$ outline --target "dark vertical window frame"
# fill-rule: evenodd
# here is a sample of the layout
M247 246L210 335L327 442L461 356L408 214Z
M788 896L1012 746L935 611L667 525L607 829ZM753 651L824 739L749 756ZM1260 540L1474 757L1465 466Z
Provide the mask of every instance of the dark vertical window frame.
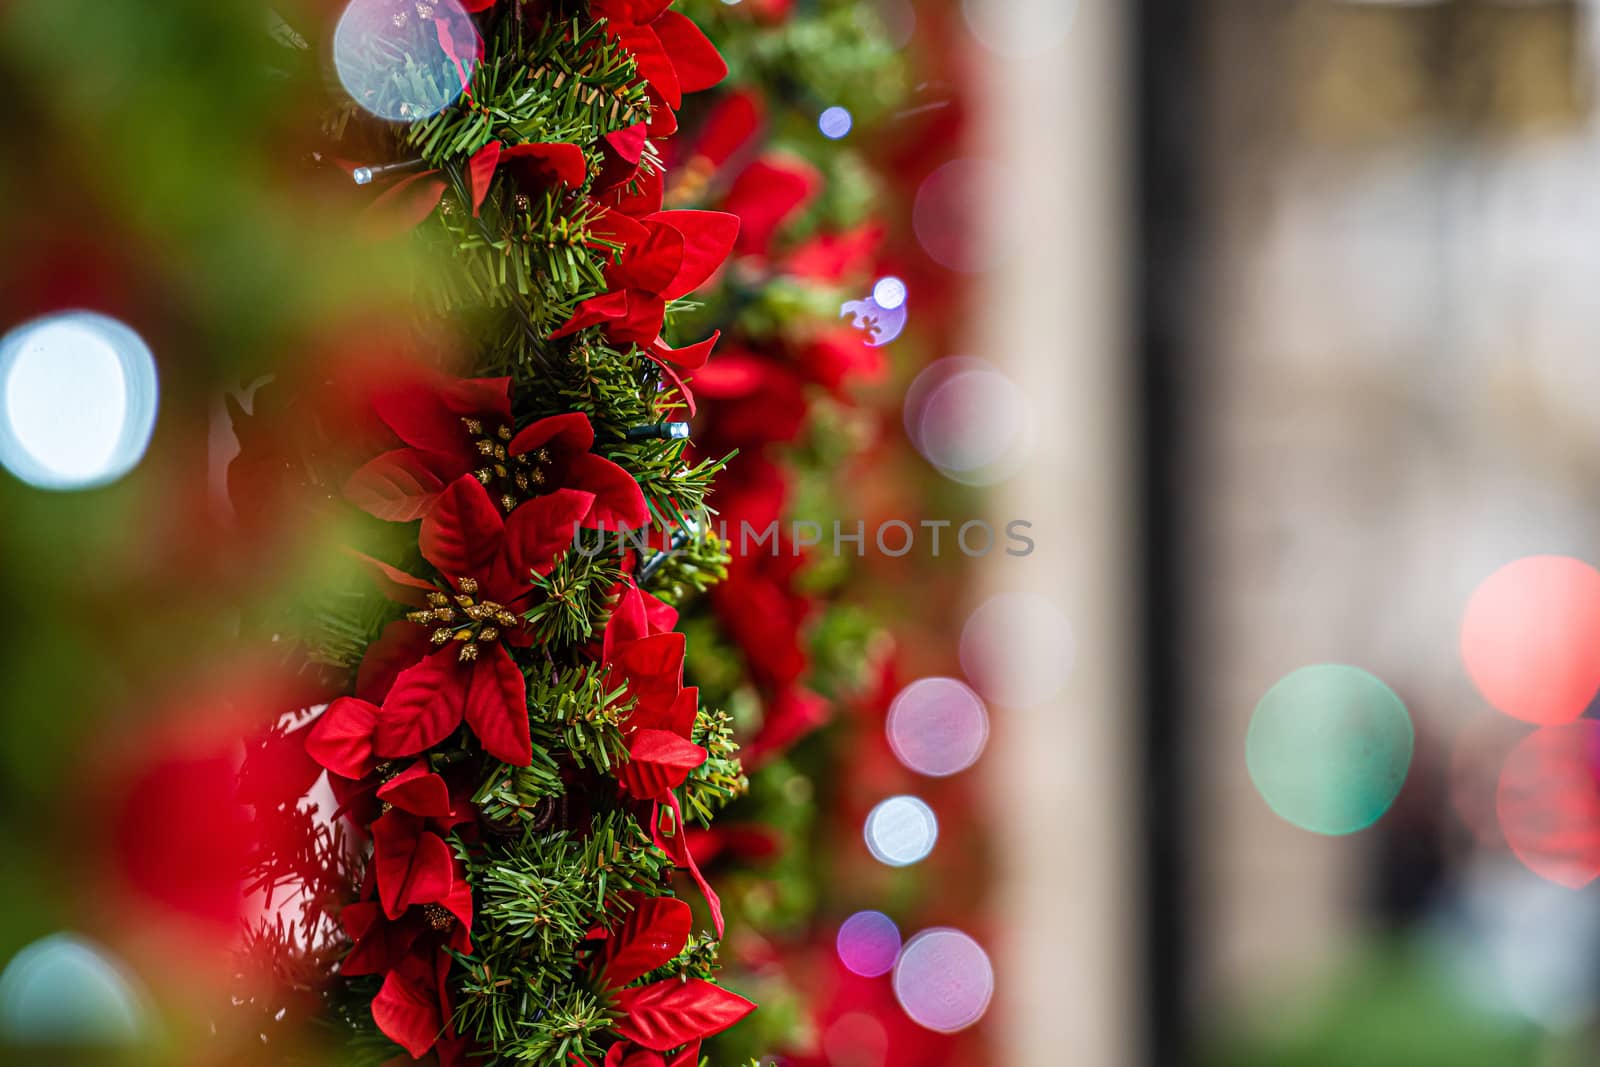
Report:
M1181 458L1188 443L1182 385L1194 338L1186 298L1194 258L1202 115L1199 40L1205 5L1189 0L1134 0L1129 37L1133 50L1129 91L1135 183L1131 305L1134 364L1134 448L1137 454L1136 523L1139 538L1136 639L1142 734L1140 749L1144 805L1141 813L1142 946L1140 952L1141 1061L1149 1067L1185 1067L1195 1061L1186 1010L1192 939L1187 851L1195 829L1184 824L1189 811L1186 759L1188 701L1183 669L1185 507Z

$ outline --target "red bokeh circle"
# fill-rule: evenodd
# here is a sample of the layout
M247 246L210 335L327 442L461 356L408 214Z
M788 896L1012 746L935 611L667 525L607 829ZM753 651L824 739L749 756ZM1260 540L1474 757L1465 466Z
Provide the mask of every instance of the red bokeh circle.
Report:
M1569 722L1580 717L1600 690L1600 572L1582 561L1566 557L1539 556L1519 559L1497 570L1480 584L1467 604L1461 632L1461 653L1468 674L1484 699L1498 710L1517 719L1542 725Z
M1569 888L1580 889L1600 876L1600 775L1596 775L1600 754L1600 722L1585 720L1537 729L1511 751L1499 778L1496 808L1505 839L1521 862L1540 877Z

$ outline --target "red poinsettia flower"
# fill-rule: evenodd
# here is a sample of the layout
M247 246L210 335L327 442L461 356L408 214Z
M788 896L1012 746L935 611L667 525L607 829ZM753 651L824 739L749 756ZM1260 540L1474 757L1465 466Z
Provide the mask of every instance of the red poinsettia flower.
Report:
M670 631L615 644L607 662L614 682L625 690L635 703L624 726L625 730L664 729L688 738L692 728L694 707L685 703L684 693L697 693L696 689L685 689L682 684L685 638L681 632Z
M759 97L747 91L728 94L716 104L697 133L681 166L670 154L666 166L675 179L666 199L675 206L687 203L706 203L740 217L741 225L735 253L769 259L777 233L816 198L824 183L819 171L801 158L770 152L752 160L764 122L765 107Z
M648 524L649 512L637 483L622 467L590 452L595 437L587 415L578 412L538 421L513 437L508 378L459 380L440 376L420 376L375 392L372 403L379 418L408 446L382 453L358 469L345 483L345 496L371 515L391 521L410 521L429 513L447 486L467 473L476 476L507 511L525 497L572 488L594 496L590 512L581 522L614 530Z
M646 123L640 122L629 127L603 135L596 144L600 159L599 170L594 180L593 189L598 193L609 191L632 181L638 176L649 131Z
M882 381L888 369L885 348L869 344L870 338L863 330L847 326L828 328L807 341L798 355L798 364L810 378L836 395L843 396L851 383L874 383Z
M590 452L596 436L587 415L575 412L545 418L532 423L517 434L509 444L509 454L514 464L526 457L531 460L525 465L540 479L535 488L546 491L558 488L574 488L592 494L594 501L584 521L586 525L610 530L639 527L649 524L649 510L639 485L621 466Z
M806 560L780 532L775 552L757 552L735 558L727 579L712 589L712 605L726 632L733 636L743 651L755 680L769 690L780 690L795 682L806 668L803 632L814 608L812 600L797 590L798 573Z
M393 969L389 971L371 1006L372 1015L380 1030L418 1059L435 1047L442 1037L453 1037L452 1015L453 1008L446 977L453 960L447 953L440 951L427 956L408 955Z
M492 141L476 152L469 161L468 173L474 215L478 214L488 193L493 176L502 168L514 174L518 189L526 194L557 187L579 188L587 177L587 162L582 149L572 143L525 143L507 146L498 141Z
M624 579L618 586L611 614L604 631L600 659L609 662L618 648L623 644L673 630L678 618L677 610L654 596L641 590L631 579Z
M438 901L420 902L421 907L409 907L398 917L389 917L382 900L368 899L377 893L379 874L375 864L369 866L361 901L344 906L339 919L353 944L339 968L345 975L385 974L397 967L407 956L430 955L443 946L459 952L471 952L470 929L473 913L473 900L464 862L458 857L453 861L450 891Z
M674 862L675 866L688 872L705 899L718 937L724 935L725 923L719 897L707 879L688 846L688 832L684 820L681 805L675 793L669 790L665 795L665 802L655 802L650 821L653 843Z
M466 878L465 866L458 859L451 892L443 899L433 904L407 910L399 919L389 919L379 901L362 901L346 905L340 913L340 921L353 943L352 949L339 964L341 973L348 976L388 973L410 956L430 953L442 946L461 952L471 952L469 932L473 912L471 888Z
M364 777L376 759L412 755L439 744L465 721L489 754L507 763L526 767L533 757L524 678L505 646L528 638L514 609L533 591L532 578L550 573L560 553L570 547L579 521L594 503L590 494L564 489L523 504L504 517L481 483L470 475L451 483L422 522L420 541L423 556L444 575L457 594L452 600L418 579L384 568L399 587L427 593L429 607L415 614L416 626L437 625L428 640L439 649L414 665L397 672L379 707L361 698L341 698L329 706L311 732L307 747L325 768L348 779ZM393 639L407 649L416 648L410 634L403 631ZM381 640L368 655L388 656Z
M606 1066L696 1062L699 1042L729 1027L754 1010L755 1005L732 991L704 980L671 978L640 987L624 988L632 982L671 961L683 950L691 931L692 917L688 905L677 898L632 896L635 907L607 932L606 946L598 966L598 985L612 993L620 1018L614 1028L625 1040L608 1051ZM686 1059L681 1054L666 1062L661 1056L638 1058L633 1048L659 1054L682 1046L694 1047L696 1058Z
M594 228L597 234L623 247L621 258L606 269L608 292L581 302L570 319L551 336L557 339L589 326L602 325L607 339L618 344L652 345L660 335L667 302L686 296L710 278L727 257L737 238L739 222L736 216L713 211L657 211L635 219L617 210L608 210Z
M709 757L705 749L690 740L698 703L698 689L682 686L684 634L668 631L627 641L611 641L607 662L613 679L635 702L624 728L629 747L629 761L616 768L617 780L632 796L661 802Z
M700 398L726 402L718 405L716 419L707 418L705 431L698 439L704 447L713 442L715 450L738 448L745 452L757 451L766 444L796 440L805 424L808 411L805 382L795 369L773 360L764 359L740 348L720 354L716 362L696 375L695 386Z
M741 757L747 771L757 769L827 722L832 710L830 703L818 694L799 686L789 686L764 700L762 724L754 737L742 748Z
M728 67L718 52L692 20L678 12L668 10L672 0L591 0L589 11L593 17L606 19L606 32L634 55L641 79L647 84L651 97L666 107L653 107L649 127L651 135L666 136L677 128L675 112L681 107L683 94L712 88L726 76Z
M514 171L520 191L532 193L560 187L579 188L587 176L587 162L581 147L568 143L526 143L509 146L493 140L476 151L468 160L467 171L473 216L479 215L496 171L502 167ZM399 179L369 204L364 213L369 236L380 240L411 231L434 212L450 185L439 169L429 169Z
M602 1067L696 1067L700 1058L700 1042L694 1042L669 1057L626 1040L615 1043L608 1051Z
M749 89L735 89L719 96L692 139L685 144L678 138L667 143L663 157L666 171L673 176L673 185L668 199L675 203L702 201L706 187L735 155L751 146L764 124L766 109L761 97Z
M848 278L863 276L872 271L884 234L880 226L870 223L849 231L819 234L797 247L785 257L782 266L785 273L801 279L826 284L838 284Z
M724 927L719 899L687 849L680 803L674 791L708 756L706 750L690 740L698 706L698 688L682 686L684 635L675 631L658 632L628 640L623 635L649 627L642 601L638 609L626 608L616 614L624 619L616 633L608 633L606 661L613 684L622 688L635 703L624 726L629 746L629 761L616 768L619 784L633 796L654 802L650 823L656 845L690 874L704 894L719 937ZM670 824L661 817L663 807L674 814Z
M444 838L459 824L473 820L463 798L453 798L442 776L430 771L426 760L420 760L377 788L377 797L390 808L371 826L374 849L373 865L378 896L388 918L397 919L412 905L443 904L457 893L455 878L459 866ZM466 913L470 922L470 896Z
M723 210L739 216L740 232L735 251L742 255L770 257L775 236L783 225L806 208L822 188L822 177L816 169L802 160L778 155L768 155L754 162L740 173L719 206Z
M447 485L464 475L498 462L494 451L509 442L512 421L509 378L455 379L418 369L395 383L373 389L370 406L381 421L408 446L382 453L357 470L344 486L345 497L374 516L391 521L411 521L426 515ZM507 488L497 479L496 488Z

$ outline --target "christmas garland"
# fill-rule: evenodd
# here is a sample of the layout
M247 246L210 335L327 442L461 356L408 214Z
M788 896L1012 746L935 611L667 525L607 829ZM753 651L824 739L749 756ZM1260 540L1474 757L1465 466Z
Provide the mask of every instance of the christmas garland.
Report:
M706 365L716 334L674 348L672 321L735 246L739 220L726 212L663 209L662 140L675 130L684 95L712 87L726 70L708 39L666 0L524 3L469 0L470 15L446 4L392 4L394 25L431 23L430 33L388 83L407 124L379 123L348 104L330 121L326 153L371 199L361 209L375 239L409 240L435 252L416 294L430 328L468 325L474 351L461 376L393 356L262 390L249 413L234 410L241 451L229 474L234 503L244 515L288 475L372 518L354 525L349 557L372 592L348 585L309 610L292 646L305 670L349 686L311 719L284 723L256 741L244 772L281 764L271 754L303 750L326 775L339 818L317 822L291 799L256 809L301 824L294 849L272 832L251 865L251 887L268 898L299 890L295 919L262 921L253 935L258 955L327 961L328 981L311 981L354 1051L377 1062L403 1051L453 1062L686 1066L699 1062L701 1041L742 1019L754 1005L715 982L722 911L689 846L689 833L746 788L728 718L684 684L685 644L673 602L702 591L724 573L728 552L697 516L723 456L690 460L677 414L695 408L683 374ZM459 98L431 116L406 102L453 69L463 80ZM675 869L697 884L712 932L696 934L690 904L672 894ZM286 435L270 421L283 408L298 412L300 430ZM393 98L356 101L383 115Z
M682 0L730 59L730 76L698 101L702 110L673 145L686 161L668 192L674 203L738 213L744 225L729 268L706 291L692 321L722 334L718 358L694 379L703 403L694 441L710 453L735 447L739 457L718 474L714 500L730 527L792 531L814 523L829 536L894 520L972 512L971 494L932 474L901 437L901 399L919 370L954 347L963 320L962 285L915 247L909 210L921 182L957 148L964 119L956 62L903 48L911 26L880 19L879 6L842 0L725 5L718 0ZM887 742L885 715L900 686L921 674L960 674L949 636L948 605L961 601L966 573L937 558L886 561L873 553L871 532L858 552L841 540L831 552L791 545L733 553L729 577L686 614L691 672L709 699L733 711L751 786L711 830L696 832L696 852L712 865L741 936L725 960L739 987L757 992L763 1011L709 1044L717 1063L773 1051L795 1067L880 1058L886 1065L988 1062L982 1033L942 1034L925 1029L901 1010L888 975L862 976L843 964L835 940L844 919L860 909L885 909L910 929L949 924L974 928L982 884L968 875L984 848L970 783L921 779L898 761ZM940 808L940 854L911 868L885 869L862 846L864 816L877 802L900 791L925 795ZM942 5L920 5L923 41L956 42L961 34ZM882 308L869 298L879 278L901 285L902 307Z

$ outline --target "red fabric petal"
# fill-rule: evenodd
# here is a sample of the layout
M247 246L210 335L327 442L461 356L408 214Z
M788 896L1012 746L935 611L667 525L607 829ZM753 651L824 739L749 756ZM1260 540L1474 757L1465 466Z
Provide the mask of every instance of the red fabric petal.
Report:
M640 172L638 163L630 163L623 160L602 143L602 162L593 182L592 191L598 197L605 193L604 202L611 202L613 195L621 195L624 188L633 182Z
M666 1067L697 1067L700 1060L701 1043L696 1041L681 1050L666 1062Z
M379 590L392 601L409 606L423 607L427 605L427 594L438 590L432 584L365 554L346 548L344 553L356 561L370 576Z
M532 761L531 737L524 677L503 646L491 645L474 666L466 703L466 721L487 752L496 759L515 766L528 766Z
M487 579L502 546L504 523L499 510L486 489L474 476L467 474L451 483L440 495L435 505L423 521L418 542L423 556L449 579L473 578Z
M438 744L452 733L463 721L468 681L455 643L451 643L398 675L379 712L374 741L376 753L385 757L412 755Z
M607 1051L602 1067L665 1067L665 1060L659 1053L639 1047L628 1041L617 1041Z
M674 349L667 346L659 336L649 347L649 355L658 361L672 363L689 370L697 370L704 366L720 336L720 329L706 340L680 349Z
M456 423L463 442L467 439L459 420L463 417L476 417L489 422L509 423L511 419L510 400L510 377L469 379L445 379L440 395L443 403L456 417Z
M651 232L645 225L621 210L614 208L607 208L590 224L589 231L591 239L589 245L597 250L609 250L611 245L624 251L647 242Z
M676 626L679 616L677 609L651 594L640 591L649 623L649 633L658 633L672 630Z
M592 494L572 489L560 489L523 504L513 511L506 521L505 548L509 570L523 583L530 581L530 573L545 575L553 569L557 558L570 547L575 538L579 524L593 506Z
M818 171L802 161L767 158L754 162L739 175L721 205L723 209L739 216L741 223L736 248L742 253L768 255L775 234L779 228L807 205L821 188L822 178Z
M664 183L662 171L639 170L632 180L624 184L619 183L615 189L604 198L604 202L611 206L624 217L643 217L661 210L664 199Z
M617 464L600 456L587 452L569 459L567 468L568 480L572 486L593 495L594 499L589 512L581 523L586 527L611 531L644 527L650 524L650 514L644 494L631 474Z
M453 888L455 865L451 849L437 834L421 828L420 818L392 809L373 824L374 857L378 894L389 919L397 919L412 905L438 902L448 898Z
M515 436L508 447L510 455L517 455L533 451L541 447L549 447L554 452L586 452L592 447L595 437L592 425L587 415L580 412L574 412L537 420L526 427Z
M676 111L667 105L661 94L648 86L646 96L651 108L647 122L647 131L652 138L667 138L677 132L679 125Z
M619 158L626 162L637 165L641 161L647 137L646 126L641 122L628 127L603 135L602 139L610 150L615 152Z
M663 212L657 212L645 218L643 224L646 234L644 241L631 242L622 261L608 276L629 287L659 294L672 284L682 268L685 255L685 238L681 231L656 220Z
M613 670L628 687L629 694L636 698L637 704L631 715L631 723L637 727L659 727L658 718L670 711L681 690L685 637L679 632L668 632L633 641L617 649L612 664Z
M670 110L676 111L682 105L682 94L674 62L652 27L621 27L613 24L607 27L608 33L621 43L635 58L640 76L656 91Z
M685 739L691 736L698 709L698 687L686 687L680 691L663 723L661 727Z
M623 990L617 994L616 1005L623 1016L615 1026L620 1035L646 1048L663 1052L683 1044L726 1030L754 1010L755 1004L729 990L700 979L681 981L673 979L640 988Z
M467 880L465 865L457 858L453 885L450 894L440 903L455 916L464 931L470 929L474 913L471 886ZM470 951L470 948L461 948L460 951Z
M705 160L708 167L713 168L722 166L742 147L754 138L763 120L763 106L759 97L749 90L735 90L717 103L699 132L694 148L695 156Z
M447 182L434 171L426 171L400 180L371 203L363 213L363 225L372 238L381 240L394 237L414 229L433 212L440 202L447 187Z
M344 495L351 503L378 518L396 522L406 522L420 518L431 506L450 478L459 473L459 464L447 457L437 456L411 448L403 448L381 454L358 469L344 484Z
M589 7L591 16L595 18L605 18L617 26L632 26L649 24L671 5L672 0L591 0Z
M587 175L587 162L582 149L572 143L524 143L506 148L500 158L501 166L515 166L519 174L531 184L541 187L560 185L575 188L582 185Z
M703 764L709 756L705 749L670 731L658 729L640 729L633 734L629 743L629 761L615 769L618 780L632 795L641 799L662 800L668 791L682 784L693 770Z
M696 415L696 405L695 396L683 379L671 365L656 359L657 366L661 369L662 373L679 395L683 406L691 418ZM679 406L674 403L673 408Z
M469 442L458 413L447 403L444 393L449 381L445 377L413 367L402 370L399 380L378 385L373 392L370 403L375 414L407 444L428 451L447 455L464 454Z
M340 974L348 976L387 973L401 961L421 934L420 926L413 922L393 922L384 918L381 905L372 900L347 905L340 913L340 921L354 943L351 950L340 963Z
M576 332L580 329L626 317L629 311L629 302L626 292L616 291L591 298L578 304L569 320L549 336L554 340Z
M605 331L607 339L615 344L635 344L642 347L648 345L661 331L664 319L666 302L662 297L637 290L629 290L628 295L628 311L627 315L608 324Z
M693 21L681 13L671 10L663 12L650 26L661 42L667 55L671 57L680 91L686 94L712 88L721 82L728 74L726 62L711 42Z
M771 758L787 749L800 739L826 723L830 717L831 705L826 699L807 689L790 687L766 704L762 726L746 748L742 758L746 767L752 769L765 764Z
M472 200L473 215L477 217L490 188L492 177L499 164L504 145L498 141L491 141L473 154L468 163L468 174Z
M341 697L331 703L312 726L306 738L306 752L320 765L333 773L349 779L360 779L370 772L374 764L373 735L380 710L369 702L351 697Z
M371 1009L374 1020L384 1034L406 1049L414 1059L419 1059L431 1049L445 1026L435 992L403 977L399 971L391 971L373 1000Z
M716 211L667 211L654 214L647 219L671 227L684 237L684 254L681 264L671 283L659 292L662 297L669 300L683 297L704 283L725 262L737 239L740 223L738 216Z
M607 989L618 989L671 961L683 950L692 928L692 912L688 904L673 896L644 897L608 939L600 971L602 982Z
M654 844L673 860L677 867L687 869L703 895L712 918L715 931L719 938L723 936L725 923L719 897L705 877L688 848L687 833L680 804L675 792L667 792L665 805L657 804L652 819ZM669 835L662 830L661 810L664 806L672 815L675 832Z
M644 595L632 581L627 580L615 603L603 634L601 659L609 662L618 648L624 644L642 639L651 633L644 600Z
M451 813L451 804L448 787L441 776L431 772L428 760L420 759L377 789L376 796L397 808L419 816L443 817Z
M359 667L356 684L356 695L373 703L382 704L399 673L428 655L432 648L428 630L423 626L401 619L389 623L378 640L368 647Z

